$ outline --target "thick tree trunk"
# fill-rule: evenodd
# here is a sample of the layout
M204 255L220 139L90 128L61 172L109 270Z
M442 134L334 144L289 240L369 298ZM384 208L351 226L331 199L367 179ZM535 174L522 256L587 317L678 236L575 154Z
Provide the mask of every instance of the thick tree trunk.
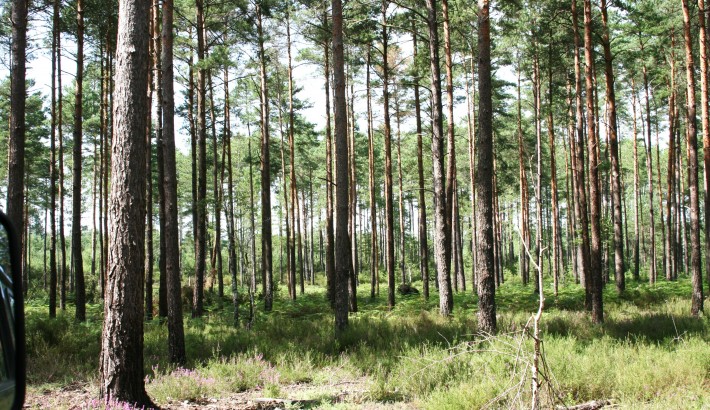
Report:
M477 259L478 319L479 329L484 332L495 333L497 328L496 321L495 288L493 273L495 261L493 251L494 242L493 233L493 151L492 96L490 26L489 0L479 0L478 33L479 52L478 57L479 89L479 126L480 130L477 143L478 150L476 179L477 195Z
M25 248L25 223L23 215L24 211L25 173L25 142L26 78L26 58L27 36L28 5L26 0L13 0L11 6L12 37L11 50L12 57L11 68L10 102L11 110L9 127L8 158L7 204L6 211L8 217L15 227L19 235L20 250ZM22 269L23 292L27 294L28 272Z
M183 323L183 315L181 293L179 234L179 224L177 204L177 180L174 117L174 98L173 81L174 77L173 48L173 0L163 0L162 32L161 75L162 92L161 102L163 118L162 138L163 142L162 150L165 170L162 182L164 186L165 244L165 264L167 313L168 323L168 350L170 362L181 366L186 360Z
M697 140L695 81L694 73L695 65L692 51L691 22L689 9L687 0L682 0L684 23L684 34L686 59L687 91L687 130L688 182L690 193L690 242L691 250L690 273L692 285L691 304L691 314L697 318L703 309L703 299L701 255L699 210L698 173Z
M335 249L335 273L334 278L335 304L335 332L338 337L348 326L348 279L351 274L352 263L350 239L348 235L349 201L349 185L347 121L345 90L343 27L343 17L342 4L340 0L332 0L332 33L333 61L335 143L336 159L336 209L337 227Z
M451 288L451 280L449 272L450 261L448 260L450 253L447 248L449 242L448 217L446 211L446 184L444 172L444 155L443 114L441 84L438 29L436 0L426 0L427 16L427 22L429 34L429 59L430 65L432 98L431 102L432 110L432 152L433 174L434 204L434 252L439 292L440 315L449 316L453 309L453 296ZM484 1L487 7L488 2Z
M143 283L145 208L145 138L147 102L146 96L148 60L148 23L150 2L131 0L119 0L119 8L116 59L116 100L113 126L115 133L112 145L111 188L109 216L111 230L109 234L110 245L103 330L102 334L99 389L101 398L106 402L118 401L151 407L152 403L145 391L144 384L143 349Z

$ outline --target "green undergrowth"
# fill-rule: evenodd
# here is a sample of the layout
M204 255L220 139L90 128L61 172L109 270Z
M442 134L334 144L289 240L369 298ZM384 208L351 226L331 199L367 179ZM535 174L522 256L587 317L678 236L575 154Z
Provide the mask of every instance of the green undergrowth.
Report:
M360 283L359 312L350 315L350 328L338 339L334 338L332 314L321 286L310 287L293 302L280 293L270 314L258 309L251 328L245 327L246 310L242 310L240 327L232 326L233 313L228 299L214 302L203 319L185 319L185 335L188 363L181 369L167 363L167 328L159 319L144 323L146 389L158 404L178 401L205 402L209 399L252 390L265 397L286 397L306 400L310 408L342 407L337 385L350 383L352 392L346 401L356 407L363 403L405 403L409 406L435 409L529 407L532 345L526 325L537 306L537 296L513 276L497 292L499 334L493 337L477 333L476 298L469 292L456 294L454 314L449 319L438 316L438 295L434 291L428 302L419 295L398 296L395 310L387 309L385 293L371 301L368 283ZM556 297L546 285L546 310L541 323L544 354L542 401L550 406L565 405L606 398L625 408L701 408L710 406L710 321L707 315L698 319L690 317L690 283L686 278L674 283L661 282L653 286L632 282L621 296L610 283L605 290L605 325L594 325L583 305L583 290L576 284L562 284ZM41 302L29 301L27 312L28 367L29 392L50 391L74 385L97 384L102 312L99 305L90 305L87 323L75 323L69 310L50 320Z

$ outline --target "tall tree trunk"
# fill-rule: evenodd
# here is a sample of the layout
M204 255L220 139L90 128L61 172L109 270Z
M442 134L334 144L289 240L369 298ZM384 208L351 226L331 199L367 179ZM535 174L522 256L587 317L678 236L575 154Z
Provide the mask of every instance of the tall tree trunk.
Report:
M51 226L50 231L51 238L50 241L50 253L49 314L50 318L56 317L57 297L57 267L56 242L57 238L56 227L56 210L57 178L56 155L56 142L57 118L59 114L57 110L57 92L56 88L57 66L57 38L60 32L59 23L59 0L53 2L52 64L51 94L51 125L50 148L50 219Z
M192 318L201 317L203 313L204 285L205 279L207 243L206 214L206 189L207 185L206 176L207 163L206 150L206 70L202 64L198 67L197 98L197 189L196 202L197 214L195 250L195 282L193 290ZM195 0L197 26L197 45L198 63L202 63L205 58L204 4L204 0Z
M418 70L414 75L414 102L417 139L417 165L419 190L418 194L419 224L418 228L420 269L423 285L423 295L426 301L429 297L429 259L427 229L427 219L424 180L423 151L423 131L422 127L419 76ZM416 28L416 23L412 22L413 32L412 36L413 42L413 59L416 63L418 50L417 44L418 34ZM375 211L373 206L373 215L375 215ZM417 66L414 64L415 70Z
M574 55L575 63L576 128L577 140L575 147L576 176L575 178L577 214L580 238L577 248L577 258L580 263L579 275L580 281L585 289L585 306L586 310L592 310L592 300L591 289L589 285L590 265L589 228L587 205L587 182L585 176L584 148L586 144L583 125L582 79L579 49L582 45L580 39L578 24L577 0L572 0L571 4L575 49Z
M692 50L692 43L690 21L690 14L687 0L682 0L684 24L684 32L687 72L687 130L688 182L690 193L690 225L691 258L690 269L692 286L691 303L691 314L695 317L699 317L699 312L703 310L703 300L700 233L699 208L698 181L697 134L695 96L694 60Z
M229 252L228 264L231 280L231 285L233 308L233 323L235 327L239 325L239 304L237 274L237 268L236 237L235 226L233 168L231 148L232 144L231 140L231 136L229 80L229 67L225 64L224 71L224 111L223 146L225 147L227 156L227 162L223 169L223 174L222 178L224 179L224 171L226 167L228 178L227 184L228 196L228 204L226 210L226 218L228 226L228 254ZM225 31L224 37L225 43L227 40L227 35Z
M636 98L635 83L632 76L631 83L632 107L633 129L633 150L634 172L634 250L633 254L634 260L634 265L632 274L635 281L639 281L640 275L640 228L639 215L640 211L639 206L640 184L639 180L638 153L637 119L636 110Z
M340 0L332 0L332 24L333 69L335 125L336 177L336 209L337 227L335 249L335 273L334 277L335 323L335 333L339 336L348 326L348 279L351 274L352 264L350 240L347 232L349 212L349 185L347 122L345 90L343 31L343 17L342 4Z
M479 134L477 142L478 151L476 179L477 197L477 264L476 268L478 281L476 285L478 290L478 324L481 331L489 333L495 333L497 328L496 321L495 288L493 273L495 263L493 249L494 244L493 231L493 130L492 117L493 113L492 100L490 25L489 0L479 0L478 30L479 115Z
M174 116L174 79L173 40L174 36L173 25L173 0L163 0L161 67L161 104L163 117L162 138L163 145L158 147L163 151L164 171L162 182L164 186L164 196L163 201L164 211L165 259L166 295L168 331L168 352L170 362L182 366L186 360L184 337L181 289L179 235L179 224L177 204L177 181Z
M259 47L260 75L261 87L260 85L261 129L262 138L261 145L261 161L260 165L261 177L261 203L262 213L261 217L262 243L262 288L264 296L264 308L267 312L272 310L273 298L272 253L271 201L270 194L271 184L269 142L270 138L269 121L269 104L267 84L266 59L264 42L262 6L257 5L257 26Z
M390 72L388 61L389 54L388 45L389 38L386 14L389 2L387 0L383 0L381 9L382 17L382 53L383 57L382 64L383 97L384 143L385 168L384 172L385 182L384 190L385 194L385 216L386 238L385 246L386 262L386 266L388 281L388 305L391 310L395 304L395 262L394 229L393 194L392 169L391 133L389 100L390 96L389 92Z
M541 187L542 185L542 154L541 107L541 84L537 43L533 38L533 49L534 49L532 74L533 90L533 105L536 140L536 186L535 184L536 207L535 211L536 215L536 241L535 245L536 251L536 264L538 269L542 269L543 255L542 241L543 235L542 195ZM534 282L535 285L534 292L539 294L542 284L538 281L543 275L534 275Z
M650 248L649 283L654 284L656 281L656 251L655 228L655 215L653 203L653 161L651 141L650 97L649 92L649 84L645 63L642 68L645 94L646 114L646 144L647 170L649 201L649 213L650 217L649 226L649 233L651 246ZM643 53L643 44L641 50Z
M9 123L8 162L7 203L6 209L8 217L15 227L19 235L20 249L24 249L25 241L24 230L25 224L23 213L25 182L25 135L26 127L25 123L26 99L26 59L27 37L28 5L26 0L13 0L11 6L11 22L12 26L11 55L12 60L11 66L10 104L11 110ZM29 272L22 270L23 291L26 295Z
M407 282L406 269L406 235L404 211L403 179L402 174L401 136L401 115L399 99L399 91L396 85L396 80L392 79L395 84L394 97L395 97L397 136L397 154L398 176L398 203L399 207L400 243L400 267L402 278L402 283L411 283L411 278Z
M705 236L705 249L706 253L705 264L705 269L708 282L710 286L710 241L706 239L710 237L710 193L708 192L710 189L710 114L708 111L708 61L707 50L708 44L706 22L706 17L708 10L705 9L705 0L698 0L699 18L699 37L701 89L701 117L703 141L704 188Z
M450 270L452 251L452 244L455 240L458 228L457 222L453 218L453 207L456 172L456 162L455 139L453 84L452 59L448 5L448 0L442 0L442 9L445 59L446 86L447 104L447 153L448 159L445 182L446 206L447 235L446 240L446 259L447 265L446 269L447 275L450 275Z
M290 213L290 222L294 225L292 230L287 224L287 235L292 234L295 238L296 232L295 222L296 218L295 212L296 196L297 189L296 185L295 162L295 133L294 129L293 94L292 61L291 48L290 21L287 19L288 68L289 96L289 132L288 136L290 168L289 172L290 184L290 192L292 203L289 205L287 200L286 210ZM296 273L295 240L289 236L289 294L294 301L296 297Z
M110 247L108 264L111 268L108 272L101 350L99 392L104 403L119 401L141 406L154 407L144 388L143 343L143 283L145 208L145 138L147 102L146 96L148 60L148 26L150 2L139 0L119 0L119 9L116 60L116 100L113 126L115 133L112 148L110 211Z
M72 261L74 274L76 282L75 298L76 310L76 320L81 321L86 321L86 298L84 278L81 236L81 216L82 194L81 190L83 122L83 112L82 108L83 100L84 54L84 9L83 0L78 0L76 5L77 9L76 21L77 25L76 84L75 104L74 109L73 154L72 179L73 179L72 200Z
M611 163L611 184L613 208L614 254L614 274L617 291L622 293L625 289L625 275L623 241L622 212L620 170L618 147L616 101L611 49L609 34L607 6L606 0L601 0L602 21L604 29L602 43L604 51L605 69L605 80L607 95L609 130L609 139Z
M593 76L594 68L592 34L591 0L584 0L584 33L585 55L586 101L587 115L587 125L588 129L587 142L589 161L589 173L591 234L589 274L587 280L591 289L592 303L592 319L594 323L603 323L601 248L601 202L599 172L599 158L597 153L598 143L597 125L594 108L594 91Z
M522 111L521 88L520 68L518 68L517 77L517 128L518 144L519 166L519 172L520 212L520 258L519 267L522 284L527 285L529 281L530 253L530 239L529 216L530 209L528 187L527 173L525 169L525 164L527 160L527 156L525 151L522 126Z
M665 257L668 262L668 269L666 272L666 279L670 281L673 280L676 272L674 219L675 213L675 194L674 190L675 162L675 149L676 120L675 116L676 106L675 73L675 65L674 54L672 51L671 56L671 72L669 84L669 128L667 185L666 222L668 229L668 234L666 237L666 252Z
M367 104L368 130L368 167L370 212L371 228L370 277L371 282L370 287L370 293L371 299L374 299L376 294L376 285L379 275L378 269L377 222L377 210L375 180L374 155L374 133L372 121L371 80L370 82L371 66L371 46L368 46L367 51L366 82ZM428 294L428 283L424 283L424 292ZM418 94L415 87L415 99Z
M552 262L554 295L557 297L560 277L560 270L564 271L560 261L562 251L560 233L557 176L555 146L555 138L553 108L553 77L552 68L553 64L552 51L551 45L548 51L548 109L547 116L548 138L550 153L550 185L552 204L552 225Z
M444 156L443 115L439 50L439 43L436 0L426 0L427 16L427 23L429 34L429 55L432 98L431 102L432 110L432 151L434 202L434 252L439 292L440 315L447 316L451 314L453 307L453 296L451 288L451 279L449 273L449 262L448 257L450 253L447 249L449 235L446 210L446 184L444 172ZM489 1L482 1L487 7Z
M146 153L145 158L146 180L146 220L145 243L146 247L145 254L144 269L145 291L145 318L147 321L152 320L153 314L153 209L152 193L153 191L152 176L152 112L153 94L155 90L153 81L156 80L158 71L157 67L159 56L155 47L159 25L158 19L159 13L158 6L154 0L151 5L150 18L151 18L149 31L150 31L149 49L150 67L148 73L148 82L147 99L149 108L146 113ZM93 259L92 261L92 277L93 275Z
M163 100L163 77L162 50L161 38L168 34L161 28L160 32L156 31L155 38L155 45L156 55L160 57L156 61L156 86L158 102L157 113L156 145L157 171L157 181L162 182L158 184L158 193L159 207L158 211L160 235L159 242L159 256L158 264L159 274L158 313L159 317L164 318L168 317L168 291L166 267L166 235L161 233L166 231L166 216L167 209L165 203L166 194L165 189L166 184L162 183L165 178L165 165L164 154L165 150L163 132L164 125ZM154 7L159 10L160 5L158 0L154 0ZM159 18L159 13L157 12L155 18ZM156 21L156 30L159 25ZM179 252L177 259L179 263ZM174 101L172 110L174 111Z
M326 264L327 296L333 307L335 303L335 295L336 291L335 286L335 239L333 223L334 206L333 201L333 186L334 182L333 177L332 152L332 130L331 126L330 81L331 74L330 65L330 53L329 40L324 41L324 79L326 122L326 198ZM323 24L327 27L327 11L324 11Z

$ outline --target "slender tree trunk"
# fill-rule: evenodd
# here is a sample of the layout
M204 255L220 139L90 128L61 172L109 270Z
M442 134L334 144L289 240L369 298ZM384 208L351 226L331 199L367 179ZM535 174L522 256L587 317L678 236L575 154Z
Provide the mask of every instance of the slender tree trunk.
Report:
M609 130L609 139L611 163L611 184L613 208L614 254L614 274L617 291L622 293L625 289L625 270L624 263L621 190L619 154L618 149L617 124L616 101L611 49L608 26L607 5L606 0L601 0L601 4L602 20L604 29L602 42L604 50L605 70L605 75L607 95Z
M401 136L401 114L399 100L399 91L395 85L395 103L396 111L397 133L397 153L398 175L398 194L400 237L400 267L402 278L402 283L408 283L406 274L406 235L404 211L403 179L402 174ZM396 80L392 81L396 84Z
M378 269L377 222L377 212L374 163L374 132L372 124L372 111L370 71L371 63L371 46L368 46L367 51L366 81L367 103L368 129L368 145L369 193L370 209L371 231L370 271L371 277L370 295L372 300L375 298L376 290L376 285L379 275ZM424 292L428 294L428 284L424 283L425 288ZM415 99L418 95L415 87Z
M695 104L696 100L695 93L694 60L692 50L692 43L690 21L690 14L687 0L682 0L684 23L684 32L686 59L687 89L687 128L688 184L690 192L690 232L691 254L690 273L692 285L691 305L691 314L697 318L703 309L703 298L701 256L699 209L698 180L697 137L696 112ZM700 18L704 18L703 13Z
M168 352L170 362L182 366L186 360L183 323L183 314L181 292L179 235L179 222L177 205L177 182L174 113L174 92L173 88L174 76L173 41L174 36L173 25L173 0L163 0L161 67L161 84L162 92L159 92L163 116L162 139L163 145L158 148L163 151L164 165L164 172L162 182L164 186L164 196L163 201L165 221L164 225L165 245L165 257L166 297L168 325Z
M336 171L336 210L337 226L335 252L334 299L335 303L335 332L338 337L348 326L348 279L351 274L352 262L350 239L347 233L349 212L349 185L347 122L345 90L343 30L343 14L341 0L332 0L332 23L333 69L335 124L335 146L337 166Z
M548 133L550 156L550 184L552 204L552 263L553 277L554 295L557 297L558 293L561 265L560 261L561 257L559 214L557 176L555 152L555 138L553 108L553 102L552 47L547 51L549 52L548 65L548 110L547 117Z
M81 186L83 123L83 113L82 106L83 102L84 44L84 9L83 0L77 0L77 27L76 86L74 113L73 150L72 180L73 178L72 195L72 261L74 274L76 282L75 298L76 310L76 320L81 321L86 321L86 298L84 278L81 236L81 212L82 198Z
M195 282L193 290L193 297L192 318L201 317L203 313L203 306L207 248L206 207L207 198L206 193L207 184L206 177L207 162L206 149L206 69L201 64L198 70L197 95L197 187L196 203L197 213L195 251ZM195 0L197 27L197 45L198 63L202 63L205 59L204 5L204 0Z
M116 60L116 101L113 127L116 133L112 146L112 177L110 201L110 247L108 264L111 268L108 272L101 350L99 392L103 402L121 401L140 406L154 407L144 388L143 343L143 283L145 208L145 140L147 101L145 92L147 88L149 1L119 0L119 9Z
M56 210L57 178L56 155L56 142L57 118L59 114L57 110L57 92L56 88L57 66L57 37L60 31L59 24L59 0L54 0L53 5L52 64L51 68L52 72L51 89L51 125L50 148L50 219L51 226L50 231L51 238L50 241L50 253L49 314L50 318L56 317L57 299L57 285L56 224Z
M145 254L144 269L145 291L145 317L146 321L152 320L153 314L153 207L152 194L153 190L152 177L152 107L154 87L153 81L157 75L157 71L156 67L159 56L155 47L156 40L159 27L158 19L159 11L158 6L152 1L150 18L151 18L149 31L150 31L149 49L150 67L148 71L148 82L147 99L149 108L146 113L146 153L145 158L146 180L146 220L145 243L146 247ZM92 272L93 270L93 260L92 262Z
M520 69L518 69L517 84L517 128L518 144L519 166L519 177L520 207L520 235L521 239L520 244L520 261L519 266L522 283L526 286L529 281L530 239L529 216L530 209L529 200L527 173L525 169L525 164L527 160L527 156L525 151L522 126L521 82L520 73Z
M288 136L290 168L289 174L290 182L290 191L292 202L290 206L286 198L286 210L289 215L291 224L294 224L296 219L295 211L297 199L294 194L297 192L295 170L295 139L293 107L293 88L291 47L290 26L290 22L287 18L288 67L289 95L289 132ZM288 245L289 257L289 261L288 265L289 269L289 293L293 301L296 297L296 272L295 241L290 235L296 236L295 224L292 230L288 224L289 220L287 218L287 236L289 236Z
M381 9L382 15L382 53L383 57L382 68L383 94L383 101L384 107L383 111L384 129L383 136L384 140L385 180L384 193L385 191L385 208L386 246L385 250L386 256L386 265L388 281L388 305L391 310L395 304L395 261L394 228L393 194L392 169L391 133L389 100L390 96L389 92L390 72L388 61L388 41L389 37L387 23L386 13L389 3L387 0L383 0Z
M165 150L163 132L164 125L163 112L163 80L162 47L161 38L167 35L162 28L160 32L157 31L158 24L156 21L155 47L156 55L160 56L156 61L156 74L155 78L158 102L157 110L156 148L157 168L157 180L162 182L158 184L158 194L159 206L158 211L160 235L159 242L159 256L158 264L159 274L158 313L159 317L164 318L168 317L168 291L166 265L166 235L162 233L166 231L166 225L167 211L165 201L166 196L165 189L166 184L162 183L165 179L165 165L164 154ZM160 5L158 0L154 0L154 7L159 10ZM155 19L159 17L158 11L156 13Z
M414 78L414 102L417 139L417 164L419 191L418 193L419 223L418 229L420 269L423 285L423 295L426 301L429 299L429 259L427 229L427 219L424 180L423 151L423 131L422 127L419 77L419 73L415 71ZM417 45L418 33L416 29L416 24L412 22L413 32L412 36L413 42L413 60L417 61L418 46ZM375 210L373 206L373 215L375 214Z
M708 44L706 22L706 17L708 10L705 9L705 0L698 0L699 18L699 37L701 89L701 116L703 143L704 207L705 233L705 249L706 253L705 264L705 269L708 282L710 286L710 240L706 240L710 237L710 193L708 192L710 189L710 114L708 111L708 61L707 50ZM702 284L700 287L702 292Z
M674 190L675 162L675 149L676 120L675 116L676 104L675 78L675 62L673 53L671 53L671 72L669 88L669 131L668 154L667 192L666 215L666 224L668 228L668 234L666 237L666 252L665 257L668 261L669 268L666 272L666 279L670 281L673 280L676 272L674 218L675 214L675 194Z
M602 289L601 242L601 202L599 172L598 139L596 118L594 108L594 86L593 82L594 62L593 58L591 0L584 0L584 33L585 55L586 101L587 115L587 125L588 129L587 142L589 161L590 217L591 221L590 268L587 282L591 290L592 302L592 319L594 323L603 323Z
M496 321L495 288L493 273L495 261L493 251L494 242L493 233L493 164L492 83L491 74L490 13L488 0L479 0L478 30L478 42L479 46L478 59L479 87L479 134L477 144L478 150L476 180L477 196L477 261L478 317L478 324L481 331L489 333L495 333L497 328Z
M592 297L589 278L591 274L590 265L589 228L587 206L587 182L585 176L584 148L586 144L583 125L582 79L579 49L582 45L580 40L578 24L577 0L571 0L572 10L575 51L575 85L576 107L576 128L577 140L575 146L576 178L576 201L580 240L577 247L577 257L580 264L579 275L580 281L585 289L585 306L586 310L592 310Z
M470 68L471 74L471 83L470 88L467 80L467 94L470 106L468 115L469 159L470 196L471 206L471 218L470 222L471 228L471 244L472 266L472 287L474 294L477 294L476 256L476 212L475 165L475 97L475 91L476 87L475 80L475 70L474 65L475 57L472 49L471 54Z
M329 43L326 39L324 46L324 86L325 92L326 126L326 264L327 296L334 308L335 304L336 293L335 284L335 239L333 221L334 208L333 199L333 187L334 183L333 174L331 113L330 94L330 78L331 74L330 65L330 50ZM323 24L327 27L327 11L324 11Z
M653 203L653 161L651 139L650 101L648 76L645 64L642 69L645 93L646 115L646 146L647 168L648 187L649 199L649 213L650 217L649 226L650 246L651 260L649 266L649 283L653 285L656 281L656 251L655 228L655 215ZM643 45L641 49L643 53Z
M257 25L259 48L261 90L260 94L261 120L261 132L262 136L261 147L261 203L262 213L261 217L262 243L262 285L264 296L264 311L271 311L273 302L272 252L271 202L270 193L271 184L269 142L270 138L269 121L269 104L267 84L266 59L264 44L264 36L262 22L263 17L261 7L257 5Z
M447 227L447 234L445 247L446 251L447 275L450 275L450 268L452 256L452 244L455 240L457 233L457 225L456 221L453 217L453 207L456 172L456 162L455 137L453 83L451 45L448 6L448 0L442 0L442 8L445 62L447 104L447 152L448 160L446 172L445 188L446 200L445 204Z

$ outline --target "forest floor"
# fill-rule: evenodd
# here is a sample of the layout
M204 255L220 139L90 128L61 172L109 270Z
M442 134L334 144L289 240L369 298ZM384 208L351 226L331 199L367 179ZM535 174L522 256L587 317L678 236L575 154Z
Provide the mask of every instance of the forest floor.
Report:
M245 328L246 302L240 307L241 326L233 327L230 298L210 294L204 319L185 319L188 365L179 369L167 363L167 332L165 324L157 319L145 323L145 357L146 389L156 404L169 409L312 409L413 409L529 408L533 346L529 321L538 304L532 286L522 286L517 276L510 276L496 294L499 333L495 337L477 332L476 299L470 291L457 293L452 318L438 316L438 294L433 292L428 302L419 295L397 296L397 305L391 312L386 305L386 287L374 301L369 296L369 282L359 286L359 313L351 314L349 330L338 341L333 336L333 318L321 286L311 286L294 301L288 300L285 287L280 288L273 312L265 314L258 303L252 327ZM690 317L690 282L685 276L676 282L660 282L654 286L628 281L628 289L619 296L612 283L606 286L604 296L605 324L595 326L584 309L583 290L573 283L563 284L556 297L546 285L546 310L541 323L543 344L542 403L544 408L563 408L595 400L607 401L615 408L710 408L710 314L697 319ZM99 304L89 306L87 323L75 323L72 306L51 321L46 314L46 298L30 296L27 311L28 385L26 407L49 409L104 409L97 396L102 311Z

